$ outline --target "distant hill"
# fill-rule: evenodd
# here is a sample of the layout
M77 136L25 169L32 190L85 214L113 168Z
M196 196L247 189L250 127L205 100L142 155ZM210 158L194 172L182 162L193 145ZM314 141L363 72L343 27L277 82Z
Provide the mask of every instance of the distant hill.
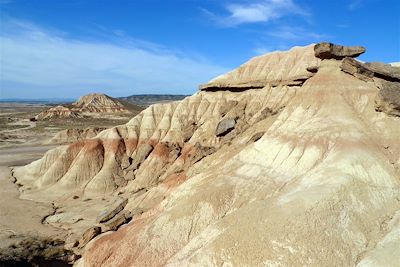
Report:
M33 104L52 104L54 105L62 103L70 103L74 102L74 99L66 98L56 98L36 99L32 99L14 98L2 98L4 99L0 99L0 103L14 103Z
M61 118L80 118L86 116L90 116L98 114L115 113L122 113L135 114L139 113L142 109L141 107L132 103L125 101L113 98L107 95L99 93L92 93L81 97L76 101L74 103L70 104L59 105L51 108L40 113L35 117L37 120L41 120Z
M140 95L133 95L125 97L121 97L117 98L117 99L125 101L144 107L146 107L150 105L155 103L166 102L176 101L181 100L189 95L172 95L164 94L166 95L160 94L142 94Z

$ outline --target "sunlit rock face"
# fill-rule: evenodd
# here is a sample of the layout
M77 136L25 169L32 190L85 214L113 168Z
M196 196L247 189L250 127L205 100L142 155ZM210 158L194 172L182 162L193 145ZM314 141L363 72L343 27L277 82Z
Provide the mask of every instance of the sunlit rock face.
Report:
M78 110L82 113L105 113L124 112L129 113L128 109L119 101L104 94L97 93L93 93L81 97L75 102L73 103L74 109Z
M263 88L268 85L272 86L277 85L291 84L292 85L301 84L306 79L312 76L312 73L307 70L307 68L318 67L320 63L320 59L315 56L314 45L303 47L295 47L288 51L283 52L279 51L263 55L253 58L236 69L215 78L206 84L200 85L200 90L235 90L257 88Z
M70 108L59 105L58 106L50 108L50 109L43 111L37 115L35 116L35 120L43 120L62 119L71 119L83 117L78 113L70 109Z
M66 106L59 105L43 111L34 117L37 120L42 120L65 119L73 119L96 115L103 115L107 113L130 113L127 107L124 106L120 101L109 96L104 94L97 93L93 93L81 97L75 102L70 105Z
M54 198L83 189L85 195L122 194L130 199L125 209L140 209L144 212L135 216L129 224L113 233L99 236L89 244L77 266L396 266L400 247L400 172L400 117L384 110L377 110L376 103L385 82L398 83L385 77L343 70L343 62L349 59L317 58L314 45L292 48L287 52L276 52L255 58L238 68L207 83L194 95L177 102L152 105L126 124L103 131L93 138L49 151L42 159L14 171L26 196L46 195Z

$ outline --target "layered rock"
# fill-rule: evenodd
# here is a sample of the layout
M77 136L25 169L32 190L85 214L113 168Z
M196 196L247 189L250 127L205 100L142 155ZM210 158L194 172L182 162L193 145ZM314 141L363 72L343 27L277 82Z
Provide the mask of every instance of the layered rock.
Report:
M263 55L253 58L233 71L224 74L215 78L206 84L200 86L200 90L218 90L227 89L233 91L254 88L262 88L268 85L272 86L279 85L300 85L306 79L314 75L306 68L318 67L320 60L314 56L314 46L311 45L306 47L295 47L288 51L282 52L279 51Z
M119 100L112 98L107 95L98 93L93 93L81 97L75 102L73 104L74 108L84 113L101 113L130 112Z
M323 43L319 43L314 46L315 56L322 59L342 59L346 57L357 57L362 54L366 51L364 47L360 46L346 46L336 45L331 43L325 42L321 42Z
M54 144L63 144L70 143L87 139L95 137L98 133L106 129L107 128L93 127L89 127L84 129L76 128L72 128L60 131L49 141L49 143Z
M94 115L100 115L110 113L130 113L129 109L120 101L104 94L97 93L93 93L81 97L75 102L67 107L60 105L56 107L51 108L42 112L35 117L36 120L41 120L58 119L62 118L66 119L71 118L71 119L75 118L90 117ZM134 109L139 110L139 107L134 106Z
M35 117L36 120L48 120L64 118L79 118L82 116L77 112L72 110L66 107L59 105L60 106L53 107L47 110L43 111L37 115Z
M398 67L378 62L368 63L363 63L351 58L345 58L342 62L341 67L342 71L350 74L362 80L369 82L374 82L376 86L380 89L375 101L375 107L377 111L381 111L393 116L400 116L400 67Z
M389 253L399 247L400 239L393 238L400 227L397 214L400 209L400 144L397 139L400 128L399 118L375 111L375 99L381 91L374 79L382 79L374 76L363 79L343 70L342 61L332 58L322 60L315 57L313 45L256 58L227 74L214 79L194 95L179 102L152 105L126 124L99 133L95 138L49 151L42 159L15 171L18 182L22 184L23 196L38 199L45 193L55 198L80 190L86 196L118 193L129 199L124 211L139 209L144 212L135 216L129 224L113 233L98 237L86 246L86 251L77 266L290 266L295 265L318 266L375 266L382 262L395 263L397 258ZM110 220L110 230L124 221L121 211Z

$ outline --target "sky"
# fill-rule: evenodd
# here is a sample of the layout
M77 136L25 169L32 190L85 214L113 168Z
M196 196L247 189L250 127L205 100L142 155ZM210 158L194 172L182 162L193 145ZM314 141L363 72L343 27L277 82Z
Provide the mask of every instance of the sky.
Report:
M75 98L91 92L103 92L115 97L136 94L194 94L198 89L198 85L235 68L255 56L277 50L287 50L294 46L326 41L344 45L364 45L368 51L358 58L364 61L400 62L400 0L394 0L237 0L229 1L219 0L141 0L0 0L0 99L13 98L35 99L44 98Z

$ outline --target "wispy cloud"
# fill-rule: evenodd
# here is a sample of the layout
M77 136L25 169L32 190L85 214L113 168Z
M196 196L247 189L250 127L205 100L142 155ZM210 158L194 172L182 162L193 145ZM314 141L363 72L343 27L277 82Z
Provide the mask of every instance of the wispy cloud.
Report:
M228 27L248 23L270 22L270 21L278 19L285 16L291 15L310 16L309 12L305 9L296 4L293 0L258 0L251 3L239 4L240 3L226 5L225 8L228 14L226 15L218 15L208 10L203 9L204 13L219 24Z
M274 50L270 48L272 47L266 46L257 46L257 47L253 49L254 54L257 55L261 55L272 52Z
M324 40L331 38L332 36L325 34L317 33L307 29L300 27L282 26L267 32L268 35L274 37L281 39L292 40L294 41L303 40L311 42Z
M196 90L198 84L203 83L215 76L224 73L226 69L203 58L186 54L182 52L176 52L155 44L128 38L124 38L125 33L120 31L114 32L121 44L108 41L89 41L70 38L68 34L46 29L29 22L10 19L3 24L0 36L0 89L0 97L51 97L55 96L74 97L93 91L101 91L114 95L125 95L137 93L190 93Z
M349 0L348 8L351 10L353 10L361 6L362 4L362 0Z
M269 45L265 45L259 44L252 50L255 56L280 51L284 51L289 49L293 46L292 45L284 43L285 42L280 43L274 42L274 44Z

